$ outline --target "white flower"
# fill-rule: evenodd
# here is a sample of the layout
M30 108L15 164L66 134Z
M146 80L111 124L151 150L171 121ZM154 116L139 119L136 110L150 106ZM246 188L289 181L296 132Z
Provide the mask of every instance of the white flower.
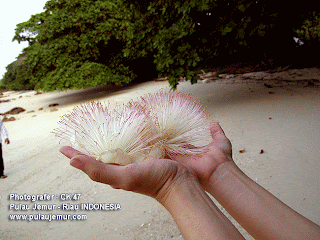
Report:
M154 139L155 134L155 126L144 109L138 106L131 106L117 105L112 110L109 106L104 108L100 102L93 102L75 108L71 114L65 114L59 122L61 127L54 130L55 136L68 140L70 140L72 147L85 154L96 157L97 160L109 163L115 163L123 165L129 164L134 162L141 161L146 159L151 147L149 143Z
M136 105L141 105L150 111L149 114L155 124L160 137L158 137L158 144L162 145L168 155L177 154L198 153L200 148L208 144L211 140L210 133L210 117L203 106L192 97L181 92L173 91L168 93L161 91L154 94L149 94L144 97L142 97L140 102L136 103Z
M209 128L209 116L203 106L189 95L184 94L181 92L172 92L166 93L162 91L154 94L149 94L142 98L137 102L130 102L126 105L116 105L113 109L109 104L106 108L99 102L93 102L75 108L72 113L64 115L59 122L60 128L53 130L56 136L70 141L72 147L83 153L94 157L99 161L124 165L136 162L147 160L165 158L168 154L173 160L175 154L190 154L199 153L200 148L208 144L211 138Z

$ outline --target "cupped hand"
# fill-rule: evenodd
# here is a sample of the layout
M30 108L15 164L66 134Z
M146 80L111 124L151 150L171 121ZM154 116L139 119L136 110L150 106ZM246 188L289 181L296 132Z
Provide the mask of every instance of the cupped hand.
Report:
M116 189L121 189L151 196L160 202L163 201L173 188L186 181L193 180L197 181L195 174L189 169L178 162L167 159L163 159L147 161L131 164L124 166L103 163L98 161L94 158L83 154L76 150L68 146L64 146L60 150L65 156L71 159L70 165L81 170L89 176L94 181L107 184Z
M232 155L232 148L231 143L227 137L218 123L214 122L211 127L210 132L211 130L212 142L202 149L200 154L190 155L176 155L171 158L183 164L194 171L197 177L204 189L206 189L211 177L217 168L222 164L228 162L233 162Z

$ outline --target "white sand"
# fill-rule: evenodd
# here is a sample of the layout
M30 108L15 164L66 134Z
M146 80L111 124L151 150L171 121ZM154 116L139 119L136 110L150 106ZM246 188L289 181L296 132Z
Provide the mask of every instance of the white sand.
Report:
M14 107L24 107L27 111L14 116L18 120L4 123L9 133L10 145L3 144L3 152L5 164L5 174L9 177L0 181L0 239L176 239L182 239L180 232L168 212L154 200L146 196L114 189L106 185L91 181L85 174L69 165L69 160L59 152L59 148L67 143L56 138L50 133L57 125L60 116L72 110L74 106L86 101L96 100L105 101L128 101L150 92L155 92L162 88L169 88L167 82L148 82L117 90L110 86L77 91L57 92L34 95L35 91L17 92L6 92L0 100L16 98L7 103L0 103L0 112L5 112ZM277 84L270 82L272 89L266 88L262 82L250 82L231 80L227 80L204 84L190 85L190 82L181 82L177 89L191 93L207 106L208 111L214 115L214 120L219 121L232 143L235 162L250 177L292 208L315 223L320 224L319 194L320 179L319 175L320 97L319 87L304 87L300 85L284 83ZM9 193L26 194L44 194L81 193L80 201L65 201L69 203L120 203L122 209L118 211L9 211L9 203L33 204L32 202L16 201L9 201ZM9 214L38 214L36 213L69 214L86 214L88 219L84 221L31 221L8 221ZM58 111L50 112L48 104L59 102ZM46 202L37 201L34 203L61 205L63 201L55 200ZM246 232L237 225L247 239L252 239ZM244 154L238 152L245 148ZM34 113L26 113L34 109ZM275 94L268 94L271 90ZM262 148L264 153L260 154Z

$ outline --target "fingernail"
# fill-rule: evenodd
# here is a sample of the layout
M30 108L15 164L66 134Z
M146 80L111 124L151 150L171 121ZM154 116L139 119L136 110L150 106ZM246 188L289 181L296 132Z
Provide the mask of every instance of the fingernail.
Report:
M78 169L82 170L83 166L84 166L82 162L78 159L74 158L72 158L70 162L70 165Z

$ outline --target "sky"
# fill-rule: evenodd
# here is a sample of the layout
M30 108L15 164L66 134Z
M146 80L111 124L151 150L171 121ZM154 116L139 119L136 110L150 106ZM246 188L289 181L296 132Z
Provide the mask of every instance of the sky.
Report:
M6 71L6 66L12 62L16 60L16 58L28 44L27 42L22 42L19 45L17 41L12 42L12 38L14 37L16 25L29 20L31 16L44 11L43 8L48 0L12 0L8 1L0 0L0 79L2 79Z

